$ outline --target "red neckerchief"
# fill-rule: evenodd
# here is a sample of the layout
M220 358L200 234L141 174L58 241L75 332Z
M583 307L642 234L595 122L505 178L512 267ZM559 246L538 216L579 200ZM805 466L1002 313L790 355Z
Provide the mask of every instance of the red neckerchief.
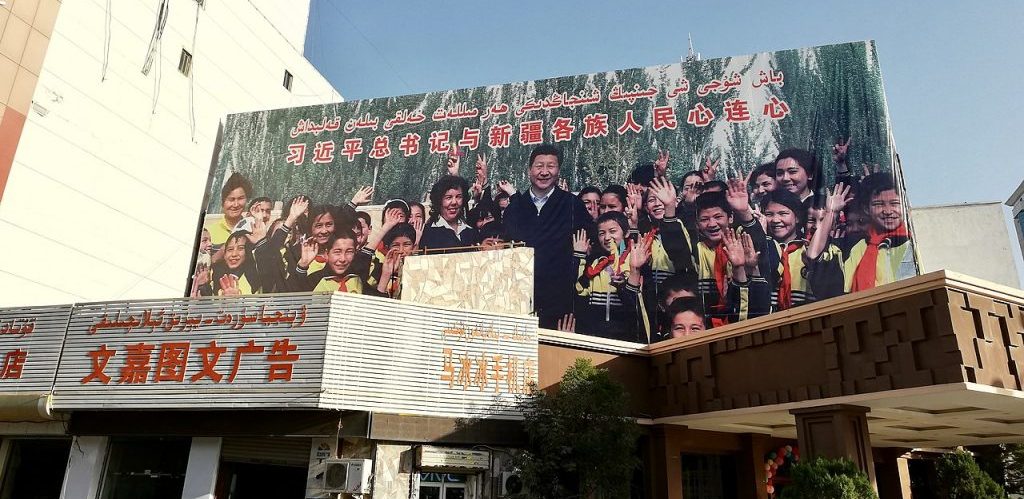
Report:
M606 255L597 260L593 266L589 267L585 270L585 276L590 279L592 279L599 275L607 266L615 262L615 258L611 255ZM629 250L628 249L619 255L617 267L621 268L622 265L626 260L629 254Z
M872 226L869 230L869 234L867 238L867 247L863 256L857 266L852 283L851 291L859 291L873 288L875 286L877 270L877 260L879 252L879 245L886 240L891 240L898 237L909 238L909 234L904 224L901 224L898 228L892 231L883 232L879 232Z
M798 240L794 240L785 245L781 251L782 273L778 293L778 306L781 311L792 307L792 278L789 260L789 256L803 246L803 241Z
M724 249L724 244L720 241L715 248L715 258L713 268L716 284L719 294L719 302L714 306L724 308L727 282L728 256Z
M589 267L585 270L585 276L592 279L598 275L609 265L615 261L611 255L607 255L597 260L593 266ZM630 251L628 249L619 255L617 268L621 269L629 256ZM644 235L645 242L649 243L657 234L657 228L654 228Z
M347 292L347 281L346 276L331 276L325 278L339 283L339 291L343 292Z
M328 261L326 255L317 255L313 260L319 263L324 264Z

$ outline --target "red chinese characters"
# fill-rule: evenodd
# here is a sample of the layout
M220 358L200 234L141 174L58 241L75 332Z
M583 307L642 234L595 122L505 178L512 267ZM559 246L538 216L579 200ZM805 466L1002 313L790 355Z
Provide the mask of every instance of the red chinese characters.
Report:
M292 367L295 361L299 360L299 355L293 352L297 350L297 346L290 343L289 339L286 338L281 340L275 340L267 356L267 360L269 364L268 373L268 381L282 380L285 381L291 381L292 377Z
M402 153L403 157L407 157L419 154L421 137L418 133L407 133L401 140L399 144L399 149Z
M249 340L246 344L236 348L234 357L232 369L228 376L227 381L229 383L233 382L240 370L243 356L261 353L265 350L265 347L260 345L256 345L254 340Z
M726 121L730 123L745 122L750 120L750 115L747 101L742 99L734 98L725 101L723 107L725 114Z
M532 121L525 121L520 124L519 137L519 141L521 145L533 145L542 143L543 139L543 120L534 120Z
M290 144L287 147L287 154L285 159L286 163L298 166L304 162L306 149L306 144L302 143Z
M201 358L202 366L200 370L190 377L189 381L193 383L205 377L210 379L215 383L219 383L224 375L216 371L216 366L221 356L227 351L227 347L218 346L215 340L210 342L208 346L197 348L197 352Z
M663 129L675 130L677 127L677 121L674 107L670 106L657 106L653 108L653 130L656 131Z
M27 351L19 349L7 352L4 356L3 365L0 369L0 379L21 379L24 366L27 359Z
M465 147L471 150L475 150L479 147L481 135L480 129L474 128L464 128L462 136L458 143L458 147Z
M447 130L439 130L431 132L431 133L428 139L429 149L429 154L446 154L451 150L450 141L450 132Z
M155 348L153 344L139 343L137 344L127 345L125 349L125 362L121 369L118 383L137 384L145 383L149 375L152 352Z
M572 135L576 127L572 125L572 118L556 118L551 131L554 142L563 142L572 140Z
M492 148L509 148L513 128L511 124L504 124L491 126L488 132L488 146Z
M106 385L111 381L111 377L104 372L107 365L116 352L114 349L108 349L106 344L102 344L98 349L87 353L91 360L91 372L81 380L82 385L95 380Z
M341 153L341 154L345 156L348 162L354 161L355 157L362 154L364 151L362 145L362 138L354 138L350 139L345 139Z
M122 351L104 344L86 354L90 361L90 373L81 379L81 384L96 382L108 385L113 379L106 371L111 360L122 352L124 361L120 368L117 384L175 383L197 383L207 379L214 384L223 381L231 383L240 375L251 376L253 362L265 365L266 381L292 381L293 365L301 359L297 345L287 338L273 340L269 345L257 344L255 340L249 340L232 348L230 370L225 378L226 365L221 372L217 366L230 348L214 340L205 345L193 348L189 342L166 342L159 344L138 343L125 345ZM5 373L9 361L5 359ZM14 372L20 377L20 368ZM195 372L188 376L190 368ZM251 377L246 381L254 382Z
M642 127L636 121L633 114L634 110L626 110L624 121L616 130L618 135L622 135L629 131L636 133L642 132Z
M779 120L790 114L790 109L786 102L782 101L773 95L763 107L763 115L773 120Z
M689 110L687 116L687 123L699 127L703 127L708 125L714 120L715 116L712 110L708 108L702 103L698 102L695 107Z
M315 164L321 164L330 163L334 161L335 144L333 140L327 141L320 141L315 144L313 152L313 158L310 160Z
M583 138L593 138L603 136L607 136L609 132L608 115L603 113L592 113L594 114L589 114L584 117L584 129Z
M389 136L383 135L374 138L373 145L368 155L372 159L382 159L391 155L389 140Z
M184 380L187 361L190 346L190 342L168 342L160 345L160 351L156 368L153 379L154 382L180 382Z

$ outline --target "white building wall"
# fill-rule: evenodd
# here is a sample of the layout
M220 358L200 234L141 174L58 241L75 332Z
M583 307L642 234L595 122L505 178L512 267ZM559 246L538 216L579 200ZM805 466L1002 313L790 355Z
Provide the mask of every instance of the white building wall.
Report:
M1000 202L913 208L911 214L922 273L945 269L1016 288L1020 287L1015 253L1012 246L1013 240L1007 228L1007 218Z
M269 20L295 50L300 53L304 53L304 45L310 9L310 0L248 0L265 18Z
M183 294L219 122L230 113L340 101L341 97L300 53L309 2L296 2L297 17L285 18L281 27L270 24L283 10L283 2L209 1L199 12L194 2L171 0L167 24L149 76L140 73L156 20L159 0L112 1L108 12L106 0L63 1L48 51L0 209L0 306L177 296ZM193 54L193 81L178 72L177 65L183 47ZM285 69L295 75L291 93L282 84Z

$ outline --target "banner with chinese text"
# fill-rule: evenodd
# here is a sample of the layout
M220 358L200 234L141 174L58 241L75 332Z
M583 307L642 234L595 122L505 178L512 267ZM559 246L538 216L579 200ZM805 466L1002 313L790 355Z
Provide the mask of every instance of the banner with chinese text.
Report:
M563 154L558 175L564 188L587 204L592 219L573 218L561 238L564 254L537 253L538 290L535 305L544 327L556 327L551 317L572 317L575 331L643 343L673 337L673 317L666 291L696 296L700 306L684 306L704 329L892 282L918 273L902 176L896 157L874 43L868 41L670 64L499 85L231 115L226 119L221 149L213 170L192 294L235 292L243 294L314 288L322 283L305 281L306 270L332 280L325 234L315 249L320 264L302 260L302 243L316 237L316 223L331 218L332 227L369 231L353 218L339 215L364 185L372 187L371 206L402 198L409 205L430 200L429 191L454 172L472 184L458 220L448 220L438 207L428 208L426 224L448 227L464 241L459 223L475 231L493 218L498 227L479 232L479 243L494 233L516 240L522 232L499 199L502 189L513 193L511 205L542 202L527 170L535 147L551 143ZM297 195L307 198L315 220L297 219L288 236L273 239ZM651 257L634 271L628 256L631 245L650 244ZM569 295L564 305L545 307L541 287ZM271 240L283 257L258 262L257 248ZM232 260L222 253L230 234L246 231ZM378 273L388 249L386 239L372 249ZM573 278L554 281L547 269L571 269ZM628 274L643 272L639 290L630 295ZM362 271L363 287L375 293L374 277ZM671 185L652 188L651 176L664 176ZM586 230L586 241L572 243L577 228ZM622 230L602 230L601 224L619 224ZM256 199L265 200L265 209L248 206ZM739 256L749 235L753 249ZM386 220L374 217L369 224L378 229ZM684 227L681 235L668 226L678 222ZM334 273L356 269L338 263ZM268 228L251 222L264 216ZM813 237L820 225L826 236Z

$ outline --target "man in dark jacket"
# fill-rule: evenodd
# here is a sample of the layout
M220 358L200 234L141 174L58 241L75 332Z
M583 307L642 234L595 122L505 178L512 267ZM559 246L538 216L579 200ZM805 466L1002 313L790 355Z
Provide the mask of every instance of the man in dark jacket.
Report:
M572 248L572 235L592 220L581 201L574 195L558 188L559 172L563 156L561 150L551 145L543 144L536 147L531 154L528 171L531 187L525 192L518 192L514 194L503 216L507 237L511 240L524 242L535 250L534 308L539 318L540 328L557 329L557 321L572 310L575 293L574 284L577 269L574 264Z

